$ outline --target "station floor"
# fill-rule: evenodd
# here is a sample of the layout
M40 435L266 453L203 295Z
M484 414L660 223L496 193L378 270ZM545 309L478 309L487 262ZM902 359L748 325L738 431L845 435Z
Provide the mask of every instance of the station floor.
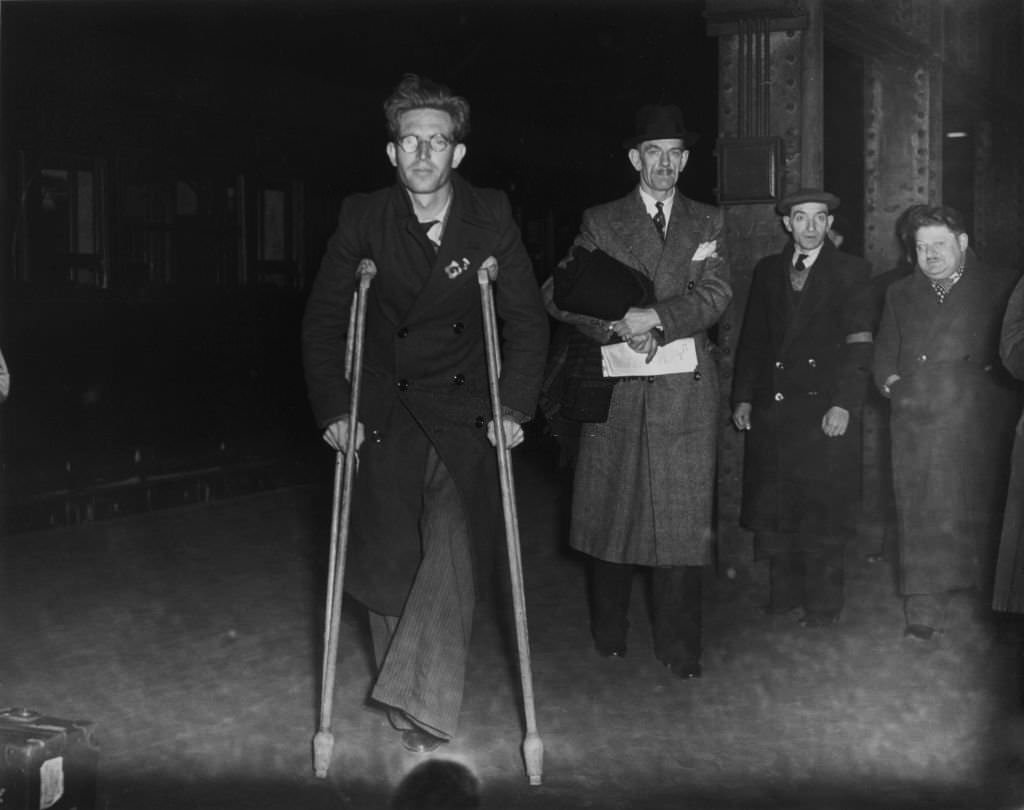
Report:
M769 616L761 609L767 594L755 564L735 578L706 573L704 676L691 682L674 679L653 657L642 586L635 587L629 653L623 660L598 658L589 641L584 562L566 546L566 487L550 447L514 451L537 722L544 749L542 785L529 785L522 757L524 726L507 592L478 611L459 736L433 755L466 763L482 782L483 808L672 808L758 810L762 808L1024 808L1024 726L1018 713L1018 632L967 599L954 604L947 631L930 644L905 639L890 565L867 562L868 541L853 541L848 551L847 607L839 624L825 629L801 629L794 616ZM336 743L326 779L312 773L312 739L318 724L330 481L322 487L298 487L76 526L7 536L0 549L0 704L93 723L100 750L96 807L108 810L181 808L384 809L399 779L424 757L406 753L382 712L366 703L373 671L365 620L356 605L344 603L331 727Z

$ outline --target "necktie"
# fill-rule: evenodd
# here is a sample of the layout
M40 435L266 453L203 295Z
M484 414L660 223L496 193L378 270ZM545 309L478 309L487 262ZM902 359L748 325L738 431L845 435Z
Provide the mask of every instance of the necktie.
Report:
M659 235L664 241L665 237L666 220L663 209L663 203L660 201L656 201L656 212L652 219L658 230Z
M792 289L797 292L801 292L807 278L805 260L808 256L802 253L798 255L797 260L791 268L790 275L790 280Z
M441 221L437 220L433 220L426 222L420 222L419 224L434 249L435 253L438 252L439 244L430 237L430 231Z

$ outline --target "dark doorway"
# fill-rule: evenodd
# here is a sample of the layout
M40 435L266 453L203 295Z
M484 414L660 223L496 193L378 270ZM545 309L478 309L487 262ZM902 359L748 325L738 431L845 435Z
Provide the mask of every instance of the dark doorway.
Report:
M945 103L945 112L943 124L942 164L942 203L955 209L961 214L968 233L974 234L975 131L972 116L961 111L947 99Z
M824 180L826 189L838 195L843 203L835 217L844 237L842 250L858 255L864 255L864 70L862 57L826 43L824 55Z

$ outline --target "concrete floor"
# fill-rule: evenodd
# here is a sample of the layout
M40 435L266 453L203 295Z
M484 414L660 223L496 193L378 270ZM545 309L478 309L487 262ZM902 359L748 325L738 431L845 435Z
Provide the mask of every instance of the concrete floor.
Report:
M545 747L543 785L529 786L522 761L523 722L506 594L478 616L460 736L436 754L467 763L483 782L485 808L911 808L1009 808L1023 806L1016 697L1016 642L967 601L956 604L948 632L928 646L903 639L900 608L887 565L867 563L862 546L850 547L847 610L835 628L802 630L793 618L764 615L765 586L758 575L706 580L704 678L686 683L672 678L653 658L641 587L636 588L629 656L623 660L599 659L589 639L583 564L564 544L565 500L552 449L542 444L515 452L538 727ZM332 728L337 740L327 780L313 777L311 741L318 723L320 655L328 532L324 493L294 487L232 500L5 538L0 555L0 706L24 706L58 717L91 719L101 748L97 807L105 808L384 808L397 780L422 758L404 752L383 714L365 703L372 672L364 619L356 607L345 602Z

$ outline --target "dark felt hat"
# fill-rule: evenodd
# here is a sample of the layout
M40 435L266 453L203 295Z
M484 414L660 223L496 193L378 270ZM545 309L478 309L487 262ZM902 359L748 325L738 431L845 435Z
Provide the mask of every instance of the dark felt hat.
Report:
M676 105L648 105L641 108L636 115L635 133L623 141L623 147L632 148L645 141L680 138L688 148L700 138L699 134L687 130L684 123L682 111Z
M824 203L831 212L840 206L840 199L835 195L820 189L801 189L788 195L777 203L776 210L780 215L788 216L793 206L808 202L817 202Z

